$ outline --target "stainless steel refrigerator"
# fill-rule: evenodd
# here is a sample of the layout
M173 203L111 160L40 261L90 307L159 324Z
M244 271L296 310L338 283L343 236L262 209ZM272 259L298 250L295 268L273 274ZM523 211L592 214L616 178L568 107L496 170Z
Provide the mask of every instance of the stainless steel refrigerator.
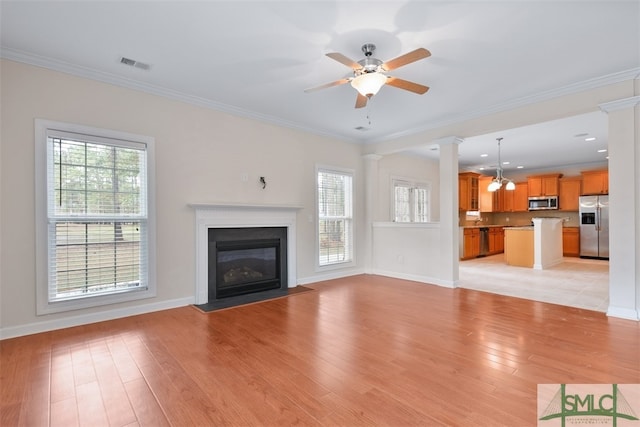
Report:
M609 259L609 200L608 195L602 195L600 196L580 196L579 201L580 235L580 256L583 257Z

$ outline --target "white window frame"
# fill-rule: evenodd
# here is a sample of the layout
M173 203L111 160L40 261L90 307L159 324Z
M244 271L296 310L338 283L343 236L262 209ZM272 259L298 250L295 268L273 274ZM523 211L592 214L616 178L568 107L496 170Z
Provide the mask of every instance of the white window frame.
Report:
M153 137L132 134L124 132L40 119L35 119L35 146L36 244L36 314L41 315L74 310L155 297L156 293L156 259L155 248L156 244L155 181L155 142ZM147 263L146 278L146 286L134 291L109 293L75 299L49 301L49 255L48 180L48 137L51 131L87 136L96 141L127 141L146 145L147 195L146 203L147 207Z
M396 176L392 176L390 186L390 216L392 222L417 223L427 223L431 222L432 214L431 187L431 183L410 178ZM396 190L398 186L409 188L410 192L410 198L409 202L410 208L410 221L397 221ZM415 214L416 210L415 189L421 189L427 191L427 202L428 206L427 211L428 216L427 221L416 221Z
M316 219L315 232L315 259L316 271L320 271L344 268L355 266L356 261L356 227L355 223L356 211L355 205L356 179L354 170L350 169L321 165L316 165L314 182L315 186ZM351 215L349 219L351 227L351 244L349 245L350 255L349 259L341 261L324 264L320 264L320 213L319 198L318 177L321 172L347 175L351 177Z

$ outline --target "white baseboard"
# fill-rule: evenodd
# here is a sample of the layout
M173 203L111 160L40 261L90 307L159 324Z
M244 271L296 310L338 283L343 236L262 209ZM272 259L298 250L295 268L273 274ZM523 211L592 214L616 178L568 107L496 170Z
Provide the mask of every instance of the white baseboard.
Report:
M195 303L194 297L187 297L178 299L140 305L130 307L66 317L61 319L49 320L44 320L14 327L10 327L0 328L0 340L39 333L88 324L120 318L190 305Z
M640 312L634 309L628 308L609 306L607 312L607 316L625 319L630 320L640 321Z
M323 281L336 279L358 275L365 274L364 269L351 269L347 271L341 270L335 270L328 272L320 274L297 279L297 285L304 285Z
M458 285L457 281L448 281L441 279L433 277L418 275L395 272L374 269L372 274L389 277L419 282L427 284L430 284L448 288L456 288Z

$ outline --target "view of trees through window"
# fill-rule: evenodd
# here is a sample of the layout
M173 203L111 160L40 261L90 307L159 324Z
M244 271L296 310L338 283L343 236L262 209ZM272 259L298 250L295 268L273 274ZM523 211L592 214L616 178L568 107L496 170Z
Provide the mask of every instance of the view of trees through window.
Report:
M144 178L145 150L114 145L57 138L49 138L50 149L49 202L49 229L54 238L50 240L50 263L56 264L50 267L50 300L63 299L128 289L140 286L141 240L145 232Z
M429 214L430 192L425 184L422 185L411 182L399 180L394 180L393 184L394 198L394 208L393 217L395 222L429 222Z
M319 265L325 265L351 261L352 255L352 176L348 174L324 171L319 171L318 177L319 249Z

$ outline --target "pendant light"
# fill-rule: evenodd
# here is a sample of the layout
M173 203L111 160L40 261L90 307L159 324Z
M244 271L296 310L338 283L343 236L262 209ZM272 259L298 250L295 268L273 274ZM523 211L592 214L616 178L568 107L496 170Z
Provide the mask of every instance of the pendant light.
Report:
M508 179L503 176L503 172L501 158L501 143L502 137L497 138L498 144L498 164L496 172L496 178L493 179L488 186L487 190L490 192L494 192L498 190L502 187L503 183L506 183L505 189L509 191L515 190L515 183Z

